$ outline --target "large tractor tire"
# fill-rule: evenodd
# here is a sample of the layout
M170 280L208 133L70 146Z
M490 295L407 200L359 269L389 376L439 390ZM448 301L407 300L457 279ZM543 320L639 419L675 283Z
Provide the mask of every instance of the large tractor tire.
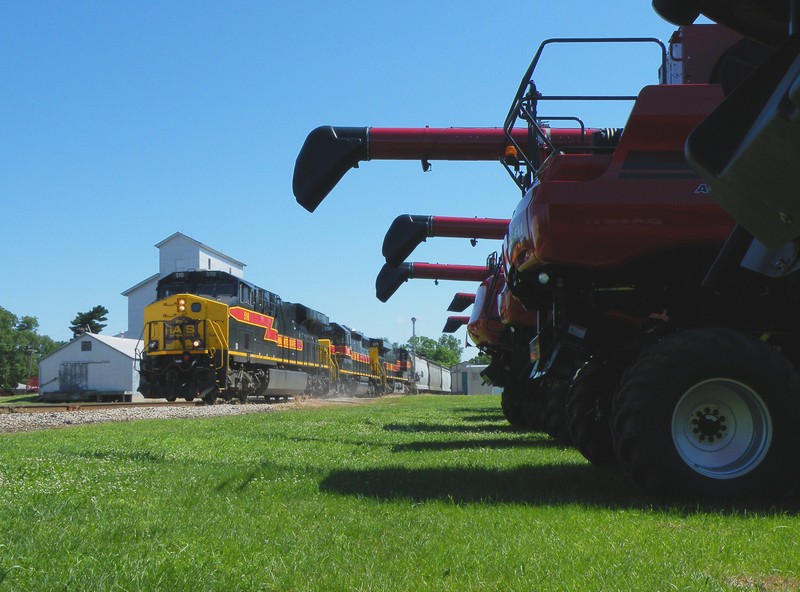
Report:
M542 431L542 427L543 405L540 397L529 396L523 399L523 411L526 425L528 430L536 432Z
M573 444L585 458L593 464L601 466L615 466L617 462L614 451L611 427L611 402L623 372L619 365L597 359L592 359L579 369L570 385L566 403L566 418L568 430Z
M502 391L501 398L501 408L504 416L513 429L524 430L528 429L524 411L524 406L522 397L512 388L507 387Z
M566 411L566 403L569 384L567 381L552 381L547 384L543 393L543 402L541 424L542 430L559 443L562 444L571 445L572 443L567 426Z
M794 425L800 416L800 377L786 358L764 343L735 331L724 329L697 329L677 333L652 346L627 372L614 398L613 427L615 451L622 467L636 485L649 493L695 499L722 498L780 497L795 489L800 481L800 430Z

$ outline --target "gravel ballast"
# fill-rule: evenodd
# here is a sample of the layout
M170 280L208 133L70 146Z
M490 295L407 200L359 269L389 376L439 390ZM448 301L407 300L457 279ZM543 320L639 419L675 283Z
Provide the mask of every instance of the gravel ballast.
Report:
M86 411L43 412L27 413L23 412L0 414L0 433L22 432L104 422L120 422L144 419L184 419L214 417L276 411L284 405L252 404L238 405L223 404L217 405L176 407L164 406L121 408Z

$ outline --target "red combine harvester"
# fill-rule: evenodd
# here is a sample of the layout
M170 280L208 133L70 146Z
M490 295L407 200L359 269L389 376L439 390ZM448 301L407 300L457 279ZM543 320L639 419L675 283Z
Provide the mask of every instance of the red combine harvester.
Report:
M323 126L309 134L296 161L293 188L298 203L313 212L348 170L367 160L420 160L427 171L430 160L497 161L504 158L505 133L502 128L364 128ZM377 289L379 299L388 299L403 282L412 277L438 279L425 264L416 264L416 270L400 265L420 243L433 236L469 238L475 245L475 239L503 239L509 220L403 215L395 219L384 240L383 251L387 264L381 272ZM521 332L515 332L511 324L505 331L506 343L495 345L483 328L474 333L469 327L484 327L487 314L495 323L499 318L493 308L504 283L494 282L496 290L474 309L481 312L467 328L472 341L493 360L484 375L493 385L506 387L511 377L517 382L527 377L524 371L529 362L527 350L530 329L535 323L535 314L524 310L517 304L509 307L508 323L519 321L523 323ZM538 158L545 159L552 149L566 149L578 153L601 149L614 143L615 130L575 128L547 128L548 143L537 146ZM522 387L504 388L503 409L510 423L517 428L526 428L533 416L523 411L525 401L518 400ZM512 132L520 144L529 131L522 129ZM508 335L520 342L511 345ZM485 270L482 279L491 274Z
M457 308L460 313L470 304L474 304L472 314L467 321L467 331L474 344L492 360L481 376L495 386L502 387L501 405L504 415L511 425L519 430L537 428L538 410L527 409L528 402L537 403L519 395L524 392L529 362L527 344L536 333L536 312L526 311L518 301L505 297L503 315L497 305L506 285L503 269L498 263L496 255L489 258L486 267L477 269L474 276L464 278L471 272L464 270L457 276L450 266L439 266L435 269L414 270L416 264L402 263L422 241L431 236L465 238L476 239L502 239L508 227L509 220L403 215L395 219L384 239L383 252L387 262L378 279L378 298L384 300L389 290L393 293L400 282L413 277L426 277L430 279L443 279L436 274L449 270L450 279L469 279L485 277L475 295L451 303L450 309ZM443 332L452 332L462 325L451 316ZM564 438L563 430L552 435Z
M647 491L696 497L767 495L787 491L797 484L800 468L787 467L787 462L800 448L800 438L785 419L800 410L800 398L775 386L790 381L800 386L789 359L796 360L796 289L742 267L727 281L728 291L706 289L702 282L733 227L733 220L710 200L705 182L691 170L682 152L689 133L715 109L742 78L757 66L764 53L740 50L745 41L713 24L681 28L671 39L670 58L661 65L662 84L641 89L618 143L611 152L578 155L555 151L541 163L524 156L534 153L515 140L520 120L540 142L546 142L538 109L549 98L537 89L532 78L543 49L550 43L582 43L588 40L549 40L542 45L526 74L505 122L509 152L518 151L519 161L505 160L509 171L524 193L511 221L505 249L509 290L528 308L540 310L539 333L530 345L538 354L528 395L543 401L543 413L563 411L573 442L590 461L607 464L617 460L635 483Z
M488 329L494 314L514 330L523 325L509 311L520 303L535 314L527 347L514 340L512 358L526 370L512 392L531 423L546 426L552 435L567 434L588 460L600 464L618 463L636 484L647 492L692 497L780 496L800 483L800 466L792 460L800 448L800 433L789 424L800 410L800 378L793 367L800 359L797 343L797 286L773 274L763 274L765 247L750 247L743 265L725 271L723 283L711 281L734 221L709 199L708 184L690 168L683 151L688 136L768 54L729 30L713 25L683 26L671 37L669 50L654 39L557 39L544 41L522 81L503 128L504 140L498 145L495 129L472 138L474 151L432 140L444 130L404 130L414 141L364 128L319 128L310 135L295 168L295 195L300 203L312 211L351 166L375 158L439 158L471 160L499 158L524 194L507 228L502 271L484 278L472 311L484 310ZM659 84L643 88L636 97L542 95L533 80L543 50L554 43L658 42L662 58ZM540 116L539 105L552 100L633 100L633 107L623 131L581 128L562 141L546 122L564 118ZM383 282L395 289L410 276L403 268ZM499 302L499 310L484 307L483 302ZM715 4L685 0L674 5ZM504 274L507 289L497 289Z
M413 278L440 280L475 281L481 282L475 295L457 295L450 308L471 300L473 312L466 322L468 334L475 345L492 359L481 375L491 384L502 387L501 404L504 415L511 425L518 429L534 429L539 414L527 409L529 399L519 396L525 388L529 363L527 344L536 333L537 316L535 312L528 311L516 300L507 298L503 300L505 304L502 315L498 303L503 294L506 283L503 268L499 265L496 255L488 257L487 266L470 266L404 262L394 267L387 262L376 279L376 295L380 301L387 301L404 282ZM397 227L393 224L384 243L384 254L402 251L410 254L413 247L395 245L392 238L397 236ZM450 317L443 332L453 331L463 324L464 317ZM467 218L468 223L462 227L461 237L473 236L475 220ZM489 239L494 220L485 227L484 237ZM453 226L448 226L448 237L459 234ZM412 233L401 237L410 236L412 242L419 244ZM428 217L431 222L439 217Z

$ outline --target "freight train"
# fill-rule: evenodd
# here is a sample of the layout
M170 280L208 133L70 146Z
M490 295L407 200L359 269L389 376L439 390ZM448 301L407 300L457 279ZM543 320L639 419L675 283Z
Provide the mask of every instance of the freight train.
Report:
M144 313L143 351L140 356L140 391L145 398L183 399L190 401L198 398L212 404L217 398L245 401L252 396L342 395L357 396L375 396L394 392L441 391L444 380L431 381L426 367L426 380L414 376L409 352L381 339L370 338L344 325L331 322L327 316L302 304L285 302L276 294L223 271L189 271L172 273L158 281L156 301L146 307ZM446 372L449 380L449 370L439 368L436 376ZM422 368L423 359L415 365Z

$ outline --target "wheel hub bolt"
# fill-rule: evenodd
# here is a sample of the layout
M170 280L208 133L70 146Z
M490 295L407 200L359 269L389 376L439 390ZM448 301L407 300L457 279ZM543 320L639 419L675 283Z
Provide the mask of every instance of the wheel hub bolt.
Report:
M703 442L712 443L725 437L727 430L726 417L720 414L720 410L717 408L705 407L696 411L691 419L692 431L698 441Z

